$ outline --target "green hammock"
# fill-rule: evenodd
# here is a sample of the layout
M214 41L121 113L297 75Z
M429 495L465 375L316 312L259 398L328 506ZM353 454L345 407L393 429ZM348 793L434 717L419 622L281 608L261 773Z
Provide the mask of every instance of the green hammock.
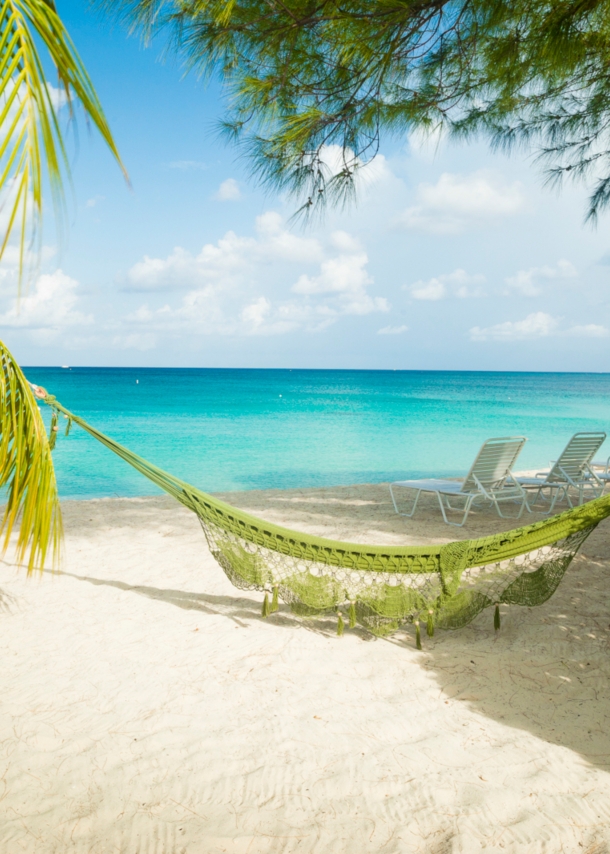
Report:
M339 635L343 633L344 615L352 628L357 623L377 636L387 636L406 623L415 623L418 648L420 644L420 621L425 622L429 636L436 628L453 629L466 625L485 608L495 605L494 626L499 629L499 603L537 606L551 597L580 546L601 520L610 515L610 495L539 522L487 537L438 545L398 547L362 545L316 537L271 524L242 511L166 473L108 437L63 407L51 394L43 399L55 412L69 418L66 433L74 422L199 517L211 552L232 583L239 588L264 591L263 616L277 610L280 598L301 617L337 615Z

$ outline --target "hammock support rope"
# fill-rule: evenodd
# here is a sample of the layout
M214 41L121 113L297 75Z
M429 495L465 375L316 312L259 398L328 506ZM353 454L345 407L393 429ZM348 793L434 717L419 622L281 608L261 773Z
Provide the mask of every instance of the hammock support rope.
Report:
M499 604L534 606L546 602L557 588L579 547L600 522L610 514L610 494L542 521L483 538L426 546L369 546L321 538L268 523L206 493L160 469L108 437L62 406L55 397L38 388L41 399L57 414L62 413L68 420L67 434L71 424L76 424L198 516L212 554L235 587L264 592L263 616L275 611L281 598L299 617L336 616L340 635L344 630L343 614L349 614L350 629L358 624L376 636L388 636L407 623L415 623L420 648L420 622L424 623L430 637L436 628L453 629L467 625L483 610L493 606L496 631L500 625Z

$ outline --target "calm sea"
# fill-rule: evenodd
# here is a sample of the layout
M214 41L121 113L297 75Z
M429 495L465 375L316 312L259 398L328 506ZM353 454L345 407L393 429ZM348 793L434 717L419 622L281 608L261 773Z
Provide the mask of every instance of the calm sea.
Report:
M584 430L610 430L610 374L296 370L53 368L30 367L25 370L30 381L43 385L65 405L104 432L171 473L207 491L305 487L382 481L418 476L455 476L465 473L483 440L493 436L525 435L528 439L517 468L540 468L558 454L573 432ZM75 426L67 439L61 430L54 455L61 496L68 498L153 495L158 489ZM610 455L610 439L601 454Z

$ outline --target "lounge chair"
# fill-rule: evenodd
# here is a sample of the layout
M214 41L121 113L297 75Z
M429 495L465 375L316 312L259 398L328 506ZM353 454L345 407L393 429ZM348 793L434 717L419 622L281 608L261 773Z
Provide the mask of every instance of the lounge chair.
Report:
M390 492L396 513L411 518L414 514L422 492L436 494L445 523L459 527L463 526L474 501L491 502L496 508L498 514L504 518L499 506L502 501L520 502L521 506L517 518L522 515L524 507L528 507L527 500L527 493L513 477L511 470L526 440L524 437L491 438L483 444L469 472L463 482L440 479L401 481L390 484ZM412 490L416 493L413 505L410 512L401 512L398 507L394 492L396 488ZM447 510L463 512L461 522L450 521L447 517ZM462 506L451 506L451 500L461 502Z
M590 463L590 466L593 470L596 476L604 485L604 487L610 484L610 457L606 460L595 460Z
M548 513L552 513L557 502L565 497L570 507L574 506L570 493L575 491L578 496L578 505L582 504L587 491L591 492L591 497L598 497L603 493L605 476L596 474L592 467L592 459L606 438L606 432L579 432L573 436L560 456L552 465L550 471L538 473L535 477L519 477L515 479L527 490L536 491L532 504L544 495L545 490L549 492L550 505Z
M590 466L594 471L598 478L606 484L610 481L610 457L607 459L593 460L590 464Z

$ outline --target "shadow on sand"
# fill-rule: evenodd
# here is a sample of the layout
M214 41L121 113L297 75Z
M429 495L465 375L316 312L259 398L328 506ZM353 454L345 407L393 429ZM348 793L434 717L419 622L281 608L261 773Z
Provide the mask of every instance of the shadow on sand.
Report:
M602 523L571 566L557 592L548 602L537 608L503 607L502 630L494 634L491 609L483 613L469 626L456 632L438 632L433 639L424 638L424 652L417 653L411 626L382 643L398 645L406 655L417 655L421 666L435 679L442 692L439 702L465 703L476 713L577 752L593 765L610 770L610 613L608 594L608 572L610 568L610 522ZM222 498L264 518L323 535L345 539L410 543L482 536L535 520L540 514L525 516L520 523L485 511L473 513L464 529L446 529L433 505L419 513L416 524L394 513L386 484L350 487L224 494ZM116 501L103 513L96 512L93 501L84 517L80 501L78 535L95 537L116 527L136 529L141 537L167 526L168 536L200 536L194 516L167 497ZM260 602L240 595L225 596L129 584L117 580L66 574L87 584L102 585L205 615L221 615L243 626L261 620ZM283 606L267 620L279 630L301 629L329 636L337 634L335 619L301 620ZM373 639L359 628L346 632L369 642ZM67 501L66 519L69 524L71 512Z
M534 609L514 607L504 609L502 630L494 634L491 611L483 612L469 627L455 632L439 632L434 639L424 638L424 652L415 652L413 631L405 630L385 641L378 641L359 628L349 631L363 641L395 644L407 654L419 656L421 665L435 678L444 695L439 701L466 703L471 710L509 726L524 730L546 741L576 751L593 765L610 770L609 614L606 601L595 595L592 589L590 561L579 560L566 578L566 583L549 603ZM111 587L206 615L221 615L242 626L261 620L260 603L245 598L206 594L141 585L130 585L120 581L61 573L83 582ZM336 621L332 619L301 620L282 604L279 611L266 619L279 630L303 629L327 636L336 636ZM605 583L608 568L598 563L599 581ZM579 582L586 575L589 583Z

